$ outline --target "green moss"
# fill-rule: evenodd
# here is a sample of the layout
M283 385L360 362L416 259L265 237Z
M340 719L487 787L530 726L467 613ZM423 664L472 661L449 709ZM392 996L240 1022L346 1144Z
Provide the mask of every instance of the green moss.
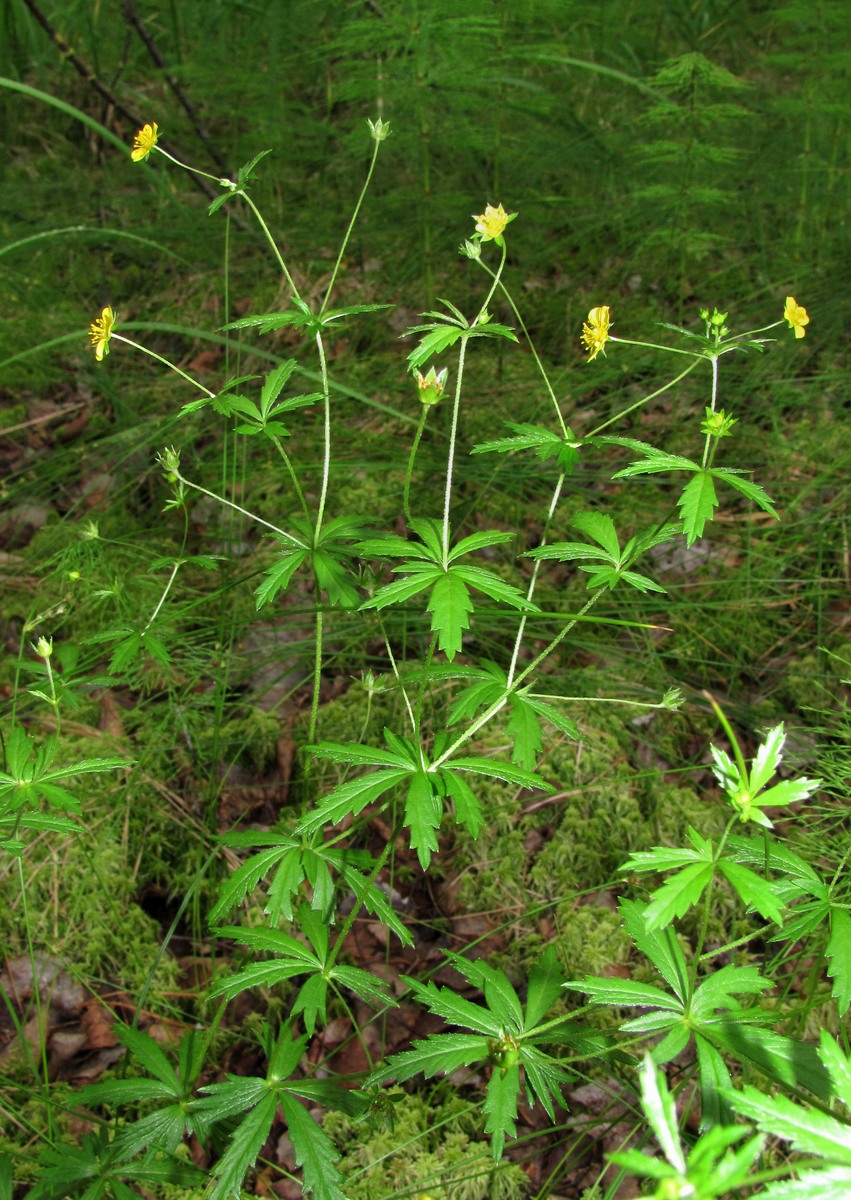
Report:
M94 826L95 837L84 831L64 843L33 841L25 853L27 868L27 909L30 937L35 945L71 965L76 976L82 979L105 980L136 995L147 981L159 951L162 936L158 924L135 903L137 884L128 852L118 831L102 820ZM0 909L0 940L14 954L26 950L26 932L15 873L6 871L1 881L5 900ZM162 957L154 975L154 990L172 990L176 987L177 965L167 955Z
M493 1162L480 1113L447 1085L439 1087L430 1097L395 1092L393 1127L370 1130L368 1126L356 1123L340 1113L329 1112L322 1125L343 1154L339 1165L349 1200L377 1200L394 1195L427 1196L434 1200L518 1200L528 1192L528 1178L519 1166L505 1162L497 1166Z

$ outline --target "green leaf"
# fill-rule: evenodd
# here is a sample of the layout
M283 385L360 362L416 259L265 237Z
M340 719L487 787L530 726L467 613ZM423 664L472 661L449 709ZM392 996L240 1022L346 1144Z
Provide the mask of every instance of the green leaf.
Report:
M473 609L473 604L467 587L457 572L443 574L433 586L427 606L428 611L432 614L431 629L438 634L438 645L450 661L461 648L463 632L469 627L469 615Z
M717 478L722 480L742 493L749 499L756 503L760 509L767 512L778 520L779 516L769 496L759 485L743 478L731 469L715 468L712 473Z
M713 519L714 511L718 504L711 471L699 471L687 484L677 502L682 515L683 527L688 547L703 534L705 523Z
M573 443L573 436L568 429L568 441L560 434L534 424L506 422L506 427L513 431L514 436L480 444L472 449L471 454L478 454L494 452L503 453L533 448L537 457L543 462L554 456L560 468L566 475L571 473L578 459L578 445Z
M510 701L511 714L505 730L513 742L512 761L528 771L532 771L543 748L542 733L535 709L520 695L513 695Z
M485 1132L490 1133L492 1138L492 1154L495 1162L499 1162L502 1155L506 1138L514 1138L516 1134L517 1101L520 1085L518 1065L516 1063L503 1067L495 1067L487 1087L484 1110L487 1115Z
M554 946L548 946L532 968L528 980L528 986L525 1010L525 1028L530 1031L542 1020L559 997L562 989L563 973Z
M731 1091L726 1093L726 1098L735 1110L753 1120L760 1129L772 1136L786 1139L801 1153L818 1155L833 1163L851 1168L851 1127L816 1109L806 1109L782 1095L766 1096L755 1088L747 1086L740 1092Z
M723 857L718 864L721 871L733 886L745 905L753 908L766 920L782 925L783 921L782 911L783 907L777 900L771 885L752 871Z
M302 1167L304 1191L312 1195L315 1200L346 1200L342 1178L336 1166L340 1156L330 1139L296 1099L282 1091L280 1098L293 1148L297 1166Z
M424 871L428 869L432 852L436 852L438 848L436 833L441 824L442 810L441 799L433 786L437 779L423 771L419 771L411 776L406 798L404 824L411 829L410 845L417 853L420 864Z
M256 601L256 606L258 610L273 600L281 590L286 590L294 574L307 560L310 553L306 550L287 550L281 551L278 559L264 572L264 580L255 591Z
M450 760L450 769L470 772L498 779L522 788L551 792L555 789L539 775L498 759L474 757L459 757Z
M460 540L449 552L448 561L452 562L464 555L487 547L512 541L516 535L508 531L491 531L479 531Z
M553 705L538 698L532 693L522 693L526 704L558 730L573 740L581 740L581 735L578 727L574 721L562 713Z
M664 1075L647 1054L641 1069L641 1083L642 1105L665 1157L669 1164L683 1176L686 1171L686 1164L681 1142L674 1099L669 1090Z
M437 357L448 349L460 339L465 331L454 324L431 329L426 333L417 346L408 356L408 369L413 370L423 365L431 359Z
M838 1015L843 1018L851 1003L851 916L846 908L831 906L830 912L831 930L826 950L827 957L829 961L827 973L833 980L832 995L837 1005ZM846 1099L845 1103L851 1105L851 1099Z
M462 1067L486 1061L489 1055L489 1041L499 1034L497 1030L488 1036L465 1033L437 1034L415 1041L411 1050L391 1056L384 1065L371 1075L369 1081L370 1085L382 1083L394 1078L401 1083L419 1074L429 1077L442 1073L448 1074Z
M589 996L593 1002L618 1007L649 1007L677 1013L682 1012L682 1002L657 987L636 981L611 978L587 976L584 980L567 982L562 985L566 989L583 992Z
M822 1100L829 1100L832 1091L830 1078L814 1046L776 1033L772 1030L731 1020L719 1020L703 1030L707 1037L740 1060L752 1062L765 1074L786 1088L805 1088Z
M667 927L675 917L681 917L700 900L702 893L713 878L714 868L712 864L696 863L685 868L670 878L658 889L654 892L646 913L646 925L648 932Z
M725 1098L723 1090L731 1088L732 1084L730 1074L719 1052L705 1037L695 1030L695 1037L701 1092L701 1114L700 1127L702 1132L713 1127L731 1122L730 1107Z
M626 928L636 946L654 965L683 1004L690 993L689 978L684 956L674 931L671 927L650 931L646 927L646 906L637 901L621 899L619 907Z
M572 522L573 526L597 543L610 557L613 562L618 563L620 556L620 545L612 518L606 514L596 511L586 511L575 514Z
M423 1004L433 1013L441 1017L449 1024L464 1026L477 1032L492 1037L499 1037L501 1030L501 1021L484 1006L472 1002L445 987L437 987L432 981L424 985L406 977L406 981L419 1002Z
M484 817L481 804L470 786L461 774L455 774L452 770L441 768L440 776L447 794L451 797L454 803L456 823L466 827L472 837L476 839L484 822Z
M245 1175L253 1165L271 1130L277 1108L278 1098L275 1092L267 1092L237 1127L223 1156L215 1165L212 1172L216 1181L209 1200L227 1200L234 1195L239 1195Z
M820 1040L819 1056L830 1074L835 1094L847 1108L851 1108L851 1061L841 1049L832 1036L822 1029Z
M313 834L324 826L337 824L349 814L357 815L370 803L410 776L410 771L406 769L376 771L349 781L335 788L319 805L315 810L301 819L297 827L299 833Z

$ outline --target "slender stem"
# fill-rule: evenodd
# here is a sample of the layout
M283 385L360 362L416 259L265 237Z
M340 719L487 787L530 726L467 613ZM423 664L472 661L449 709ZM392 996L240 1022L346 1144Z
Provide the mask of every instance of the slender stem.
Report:
M305 497L290 457L287 453L277 435L272 435L272 441L282 458L288 471L304 515L309 518L309 511Z
M615 336L610 334L608 340L616 343L660 350L664 352L682 355L701 360L707 357L705 352L688 351L675 347Z
M283 258L271 233L262 215L250 196L246 191L239 189L234 194L241 196L252 210L274 253L280 268L293 295L299 299L299 292L287 268Z
M351 928L362 905L370 887L374 882L389 857L395 841L396 829L393 835L388 840L368 877L365 882L361 892L355 894L355 901L338 935L327 959L325 965L326 972L332 967L342 947L343 943Z
M422 750L421 737L422 713L426 683L429 671L437 645L438 633L434 632L431 637L427 653L420 676L417 694L414 732L414 736L420 748L421 766L424 770L426 765Z
M742 784L746 785L749 778L747 767L739 743L725 714L719 704L709 692L704 690L704 694L709 701L731 744L736 762L739 769Z
M164 149L161 145L157 144L153 148L156 153L160 154L179 167L191 173L207 179L220 185L223 185L222 177L211 174L199 168L193 167L181 161ZM225 181L226 184L231 181Z
M32 979L33 997L35 1008L43 1077L44 1099L47 1118L49 1139L52 1143L55 1135L53 1111L50 1094L49 1071L47 1052L47 1033L46 1014L42 1006L41 993L41 979L33 943L26 889L23 871L23 856L18 856L16 860L21 896L23 921L26 934L27 949ZM22 1037L21 1041L26 1048L26 1055L31 1055L28 1039Z
M403 509L408 526L412 525L412 514L410 508L410 487L415 460L419 445L425 426L430 406L424 405L415 435L409 457L405 477L403 495Z
M712 895L716 873L714 869L704 895L703 914L698 939L693 955L692 968L690 973L691 995L693 995L697 985L697 976L708 929ZM735 822L739 819L735 813L729 820L723 832L716 851L713 857L713 866L717 868L717 864L722 854L724 847Z
M496 273L488 272L492 278L492 283L485 299L480 308L480 312L485 312L497 288L500 284L501 276L505 265L507 252L507 246L503 239L501 250L501 259L498 267Z
M194 379L169 360L146 347L122 335L113 333L110 340L120 341L144 353L174 371L187 381L205 393L210 399L214 399L216 394Z
M567 439L570 435L564 420L555 394L545 368L538 354L537 350L515 302L504 282L500 278L499 285L500 289L511 309L524 335L535 362L539 370L553 405L563 436ZM476 261L481 268L494 279L498 276L479 257Z
M507 677L507 684L511 687L527 620L527 614L523 613L519 624ZM565 478L565 474L561 474L556 484L547 514L541 545L545 546L550 525L554 516ZM527 602L531 602L542 561L541 559L535 559L526 597Z
M318 715L321 679L323 628L323 610L320 597L318 580L316 583L317 601L315 619L315 646L313 680L311 707L308 735L309 745L314 743Z
M185 506L183 507L184 527L180 551L172 568L171 573L160 598L152 614L144 627L143 634L150 629L159 613L172 587L178 572L184 561L183 556L188 536L188 514Z
M316 339L321 371L321 381L323 397L324 430L323 441L323 466L321 490L314 532L314 545L317 543L322 524L327 496L330 467L331 433L330 398L327 365L321 333L317 332Z
M175 472L176 478L186 486L195 490L238 512L251 520L268 528L280 536L289 544L304 549L308 548L300 540L287 532L231 501L189 480Z
M573 619L569 621L543 651L521 672L498 700L494 702L462 733L450 745L427 769L432 773L441 767L463 745L468 741L504 707L513 692L515 692L523 681L547 656L553 652L570 631L608 589L602 588L595 592Z
M467 344L467 337L462 337L457 371L456 386L453 404L444 501L442 540L443 564L445 570L448 566L450 527L449 521L454 461L461 393Z
M718 357L713 355L711 359L712 369L711 400L711 411L715 413L718 394L718 380L719 374ZM717 447L717 439L713 439L711 434L707 434L706 437L702 460L702 468L705 470L708 464L711 445L714 441Z
M585 436L591 438L597 435L605 429L633 411L672 388L694 370L702 359L698 359L676 377L658 389L608 419Z
M401 677L383 621L379 612L379 624L381 631L386 653L390 662L393 674L401 691L411 724L412 732L416 730L417 723L413 708L403 683Z
M344 236L320 310L319 317L324 313L328 305L345 251L365 197L371 182L378 155L380 143L380 139L374 139L373 153L365 180Z

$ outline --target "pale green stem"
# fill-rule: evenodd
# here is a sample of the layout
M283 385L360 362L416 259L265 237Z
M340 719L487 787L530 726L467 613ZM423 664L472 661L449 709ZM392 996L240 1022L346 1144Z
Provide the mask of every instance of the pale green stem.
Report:
M110 340L119 341L141 351L175 372L194 386L201 390L211 399L215 399L216 393L210 390L187 374L183 370L167 359L146 347L120 334L112 333Z
M713 355L711 359L712 368L711 411L715 413L718 394L718 376L719 370L718 361L718 357ZM702 460L702 467L705 471L709 458L711 445L714 441L717 446L717 439L713 439L712 434L707 434L706 437Z
M293 295L299 299L299 292L287 268L283 258L269 229L259 210L248 193L243 190L236 190L235 195L241 196L252 210L262 229L266 238L274 253L280 268Z
M304 515L309 518L309 511L306 500L295 471L294 467L290 458L277 435L272 435L271 439L282 458L288 471Z
M428 769L429 773L433 773L454 755L458 749L468 741L504 707L511 695L537 666L552 653L575 625L590 609L608 588L601 588L590 598L575 617L569 621L543 651L522 671L499 699L491 704L468 728L455 739L439 758L434 761Z
M375 138L372 156L365 181L362 188L341 245L339 253L333 269L332 275L320 309L319 315L324 314L329 302L342 260L365 197L371 182L379 151L380 141Z
M289 545L304 549L308 548L301 541L285 531L233 502L203 487L188 480L179 473L174 472L176 478L186 486L195 490L238 512L250 520L267 527L275 533L280 535Z
M629 706L651 710L660 710L669 708L664 702L643 702L625 698L589 696L568 696L561 694L536 693L528 693L536 699L589 703L613 704Z
M504 283L500 280L499 286L513 313L524 335L554 407L563 436L567 438L569 434L556 397L545 368L539 356L530 334L516 305L511 294ZM497 275L480 259L475 260L481 268L493 278Z
M749 779L746 763L737 739L724 712L718 703L708 691L704 690L703 694L709 701L730 742L743 784Z
M198 168L189 165L176 158L158 144L152 149L157 152L182 169L188 172L210 180L222 186L226 186L230 181L223 182L222 177L213 175Z
M147 632L155 620L162 607L173 584L179 569L182 564L182 560L178 559L174 564L170 575L163 592L154 610L144 628L143 632Z
M47 1015L42 1007L41 994L41 980L32 939L26 888L23 871L23 856L17 856L16 861L21 894L23 922L26 933L27 948L32 979L33 997L35 1008L43 1078L44 1097L48 1126L48 1135L51 1143L55 1135L52 1103L50 1093L49 1070L47 1054ZM31 1054L27 1039L22 1039L26 1047L26 1056Z
M318 581L316 587L317 596L315 622L315 646L313 682L308 738L309 744L314 744L319 705L321 678L323 631L323 612L319 590ZM306 796L303 802L306 803Z
M389 857L395 841L395 829L394 835L390 837L365 882L361 893L355 895L355 902L344 923L326 960L325 967L326 972L332 967L364 901L365 896Z
M660 344L618 337L610 334L608 340L613 342L647 348L656 349L668 353L677 354L700 360L706 357L705 352L698 352L683 350L679 348Z
M633 411L657 397L676 385L696 368L701 358L694 362L675 378L629 407L621 411L598 426L585 436L590 439L597 435L605 429Z
M417 693L414 735L419 747L420 759L420 765L424 770L426 765L421 743L422 713L426 684L429 671L437 645L437 634L435 631L431 637L426 657L422 667Z
M379 622L386 651L394 676L401 691L403 698L410 720L412 731L416 731L416 718L406 690L402 682L400 673L382 620L379 613Z
M443 527L442 534L443 568L447 569L448 565L450 530L449 522L455 450L461 393L467 344L467 337L462 337L457 372L456 384L452 415L444 503Z
M705 892L701 925L696 946L693 955L692 970L690 974L690 999L696 989L699 966L708 930L712 895L716 872L714 868ZM735 813L729 820L723 832L713 858L713 866L715 869L722 855L724 847L735 822L739 819Z
M430 406L424 405L415 435L408 461L403 492L403 510L409 527L412 522L412 516L410 508L410 487L415 460L419 445L425 426Z
M507 677L507 685L511 687L527 620L527 614L523 613L519 624ZM561 473L556 484L547 514L541 546L545 546L550 524L553 519L564 481L565 475ZM526 596L527 602L531 602L535 589L542 559L535 559Z
M162 594L154 610L144 628L143 634L151 628L165 601L172 587L178 572L183 563L182 555L185 549L188 536L188 514L184 505L183 509L184 521L184 528L180 552L174 564L169 578Z
M314 532L314 545L317 544L323 520L327 494L330 468L331 432L330 397L327 365L321 333L317 332L316 339L321 371L321 381L323 396L324 429L323 442L323 458L322 481L317 515Z
M489 272L492 276L492 283L489 291L479 311L486 311L491 300L496 290L500 283L500 280L505 264L507 252L507 245L503 239L501 247L501 258L499 266L496 273Z

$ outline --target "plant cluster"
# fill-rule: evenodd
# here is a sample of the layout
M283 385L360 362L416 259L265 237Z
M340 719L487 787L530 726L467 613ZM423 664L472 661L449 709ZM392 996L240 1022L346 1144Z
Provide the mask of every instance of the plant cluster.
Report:
M369 515L336 509L333 466L346 432L333 403L340 358L328 353L339 330L389 306L372 303L333 306L338 275L390 126L371 120L372 158L328 283L317 295L292 271L251 192L262 153L228 179L190 168L165 149L153 121L139 130L130 155L137 164L162 156L219 188L208 212L237 208L258 223L287 296L285 307L228 321L221 332L240 337L283 335L299 350L262 375L238 373L214 389L122 329L121 314L107 304L90 325L91 350L107 371L127 349L148 355L200 393L182 406L186 424L217 414L238 440L260 447L279 467L293 515L258 515L235 489L215 491L196 480L173 444L157 456L169 494L164 510L182 524L182 550L148 565L164 580L151 610L117 620L98 635L114 679L170 670L181 654L172 636L170 602L176 580L188 570L217 571L220 555L189 552L190 505L200 496L258 526L269 550L254 592L256 609L286 623L294 595L311 613L313 656L297 812L284 812L273 828L226 830L217 845L230 867L206 916L218 944L246 947L245 965L221 972L207 991L210 1018L185 1029L173 1055L133 1020L116 1026L127 1057L117 1077L88 1085L77 1097L94 1125L77 1144L50 1131L36 1163L29 1200L114 1196L205 1186L210 1200L240 1195L282 1113L303 1188L318 1200L339 1200L347 1194L337 1148L316 1112L329 1109L351 1122L392 1129L401 1084L441 1076L481 1081L481 1112L494 1163L511 1153L521 1104L569 1126L564 1090L595 1072L635 1088L631 1147L613 1153L602 1187L612 1195L624 1173L649 1180L660 1200L760 1194L774 1200L842 1195L851 1185L851 1061L847 1039L823 1034L820 1045L781 1030L792 1002L771 972L769 948L806 944L824 965L812 987L837 1020L851 1007L851 923L845 858L827 868L794 852L784 834L821 781L783 772L784 726L768 729L749 765L725 712L709 698L730 748L709 747L726 821L718 837L689 827L687 844L634 852L625 860L620 915L646 977L568 979L552 947L518 980L483 957L446 952L439 978L406 976L406 998L447 1026L382 1059L367 1030L401 1000L379 975L347 961L346 938L364 912L403 948L413 943L412 930L387 881L396 854L434 873L444 839L458 826L474 840L492 818L482 787L540 799L555 791L545 768L551 739L581 737L556 669L570 634L624 594L665 597L653 550L702 539L721 508L777 514L770 496L728 452L739 419L722 408L724 371L741 354L762 354L777 326L804 338L810 317L793 296L771 324L738 332L728 312L703 308L700 329L667 323L657 342L623 335L608 304L593 306L579 334L590 363L633 346L675 358L673 375L592 429L567 419L505 275L513 212L488 202L459 248L482 287L472 309L443 300L408 331L410 387L420 406L392 529L378 529ZM514 528L481 528L461 515L463 403L474 358L522 342L535 359L550 419L514 422L470 453L533 458L547 492L534 545ZM12 714L0 784L1 849L16 861L23 899L31 839L79 830L70 778L133 768L126 758L85 758L55 766L62 745L61 698L49 636L35 642L46 682L31 693L52 712L56 732L39 744ZM318 736L323 678L338 622L359 622L360 638L378 648L362 685L369 697L392 693L400 720L377 729L368 709L360 738L344 742ZM708 401L691 419L688 455L611 430L638 410L702 372ZM219 1070L217 1036L230 1004L249 993L278 998L257 1026L255 1073ZM319 1069L309 1050L335 1015L346 1018L370 1069L354 1078ZM602 502L607 487L659 476L659 505L638 528L619 529ZM421 478L420 449L445 411L444 468L437 487ZM581 464L607 480L580 511L564 514L565 485ZM322 450L318 469L299 458L299 425L310 409L318 414ZM541 610L541 585L550 569L573 580L563 612ZM713 944L709 923L718 904L737 913L746 931L726 944ZM771 1158L763 1134L786 1140L803 1160ZM646 709L677 710L685 697L671 685ZM477 630L499 623L496 655L481 654ZM191 1139L210 1157L209 1174L196 1167L184 1150ZM369 849L368 822L381 820L386 833L380 853ZM318 388L300 391L308 348ZM33 1056L31 1070L48 1087L47 1058ZM16 1162L4 1159L0 1184L10 1191ZM495 751L488 737L497 726L509 744Z

